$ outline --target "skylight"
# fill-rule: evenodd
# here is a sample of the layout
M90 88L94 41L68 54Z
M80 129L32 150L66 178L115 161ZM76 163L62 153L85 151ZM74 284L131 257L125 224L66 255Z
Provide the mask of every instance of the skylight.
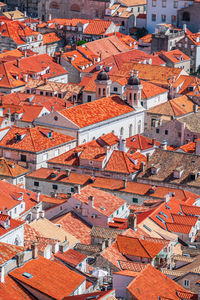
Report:
M33 275L27 272L25 272L21 275L29 279L30 279L34 276Z

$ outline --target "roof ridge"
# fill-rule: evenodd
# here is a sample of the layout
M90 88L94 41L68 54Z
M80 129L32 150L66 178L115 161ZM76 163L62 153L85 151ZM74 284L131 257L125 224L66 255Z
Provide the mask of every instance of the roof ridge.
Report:
M33 140L31 129L33 128L27 128L28 133L29 132L31 140L32 140L32 142L35 152L37 152L36 149L35 143L34 142L34 138Z

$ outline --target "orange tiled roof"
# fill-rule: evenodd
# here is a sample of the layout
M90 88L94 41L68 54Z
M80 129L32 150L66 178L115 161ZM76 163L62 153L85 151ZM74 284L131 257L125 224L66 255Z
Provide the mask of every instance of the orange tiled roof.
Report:
M174 222L175 223L166 222L166 227L169 232L181 233L188 234L189 234L192 228L192 225L188 225L176 223Z
M28 169L26 169L20 166L12 161L5 159L7 158L1 157L0 160L0 175L2 176L15 177L24 174L28 173Z
M136 150L145 150L153 147L153 140L147 137L140 134L136 134L138 135L135 135L126 139L126 143L127 147ZM159 141L155 141L155 146L159 146L161 143Z
M51 32L49 33L43 34L43 42L44 46L45 44L49 44L61 41L61 40L57 35L55 32Z
M0 142L0 146L12 149L21 150L25 150L31 152L38 152L42 151L46 149L52 148L56 146L64 144L74 139L74 138L65 135L57 132L53 132L50 130L45 130L39 127L29 128L30 127L25 128L21 128L14 126L13 126L4 137ZM21 140L17 141L16 137L17 134L21 135ZM49 138L48 136L48 132L52 132L51 136Z
M185 152L190 153L194 153L196 148L196 146L195 142L190 142L190 143L183 145L180 147L178 148L184 151Z
M154 258L156 255L160 253L164 246L162 243L157 243L159 242L145 240L122 235L118 235L117 240L117 245L120 252L124 255L130 256L134 256L148 258Z
M90 186L86 186L81 189L80 194L77 193L73 195L73 198L78 199L78 200L87 204L88 204L89 201L87 197L94 196L94 200L93 205L94 209L98 210L101 214L108 216L109 216L115 211L119 208L126 203L124 200L118 197L104 191L96 189Z
M62 229L68 232L72 235L79 239L81 243L88 244L90 244L91 239L90 235L91 229L92 228L88 225L81 219L75 214L72 212L70 212L65 215L52 220L52 222L56 224L60 224L62 227Z
M32 30L32 29L21 22L19 21L14 21L8 20L10 21L5 21L1 22L0 26L0 30L1 36L10 38L18 45L26 44L26 38L30 36L31 37L33 37L37 42L37 36L41 33Z
M0 283L0 294L2 299L11 300L17 300L21 299L26 300L33 300L32 296L27 292L14 280L8 275L6 276L5 277L5 281L2 283Z
M84 34L93 35L104 35L111 25L112 23L112 21L101 20L97 20L93 19L95 20L90 20L90 21L86 28L84 32Z
M173 50L164 52L163 51L161 57L165 57L172 61L174 63L178 63L183 62L191 59L189 58L191 57L189 57L181 51L178 49Z
M61 114L65 117L70 120L74 123L81 128L97 123L101 122L105 120L109 119L125 114L129 113L134 111L134 109L127 105L125 103L120 97L116 96L112 96L104 98L95 101L83 104L79 106L73 107L66 110L61 111L60 114Z
M37 258L28 262L23 266L14 270L14 271L10 272L10 276L15 279L22 283L26 284L30 287L47 295L52 298L55 298L59 300L63 299L64 296L68 296L72 294L79 286L85 279L85 277L63 265L53 261L41 257ZM23 275L24 271L34 276L32 278L28 278Z
M25 248L21 246L18 246L5 243L1 242L0 243L0 263L1 265L15 257L17 253L22 252L26 249ZM1 287L0 289L1 291Z
M77 267L87 256L73 249L69 249L63 253L59 252L54 255L54 256L60 260L65 262L73 266L73 267Z
M188 295L188 291L183 288L177 283L173 280L169 278L160 271L153 267L152 265L148 264L128 286L127 289L130 294L137 299L141 300L144 299L149 299L150 296L153 299L167 299L180 300L180 298L177 294L178 291L182 292L186 292ZM193 298L194 294L189 293L190 297L187 298L190 299L196 299L195 297Z
M168 101L153 108L147 111L150 113L160 114L165 115L170 115L179 116L187 114L191 112L193 112L193 102L190 100L189 100L187 96L182 96L175 98Z

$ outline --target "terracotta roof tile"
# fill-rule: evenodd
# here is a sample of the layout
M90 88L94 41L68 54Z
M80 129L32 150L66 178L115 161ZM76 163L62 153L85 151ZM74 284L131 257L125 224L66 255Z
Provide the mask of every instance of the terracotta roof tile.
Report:
M104 98L88 103L61 111L60 114L70 120L74 123L81 128L110 119L124 114L129 113L134 111L134 109L125 104L118 96L112 96L110 97Z
M85 277L63 265L53 261L40 257L38 259L32 260L28 262L23 266L14 270L14 271L10 272L10 276L15 279L22 283L26 284L30 287L47 295L50 297L58 299L63 299L64 296L68 296L72 294L84 281ZM28 278L23 275L24 271L32 275L32 278ZM49 276L46 275L49 274Z
M25 128L21 128L19 127L13 126L3 138L0 142L0 146L12 149L23 150L25 150L31 152L40 152L40 151L55 147L56 146L61 145L73 140L74 138L65 135L57 132L53 132L50 130L46 130L47 134L43 134L45 130L39 127L29 128L30 127ZM17 133L21 136L21 140L17 140L16 137ZM51 136L49 138L48 135L48 131L51 132Z
M87 256L73 249L69 249L63 253L59 252L57 252L54 256L60 260L66 262L68 264L72 265L73 267L77 267L82 261L86 259Z

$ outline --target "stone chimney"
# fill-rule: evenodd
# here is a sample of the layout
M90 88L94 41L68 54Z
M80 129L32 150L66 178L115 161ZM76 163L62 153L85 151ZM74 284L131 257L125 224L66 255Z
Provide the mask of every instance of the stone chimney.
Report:
M65 241L62 242L59 246L59 248L60 252L64 253L65 252L69 249L69 242L67 241L67 237L65 237Z
M70 175L70 171L72 170L67 169L65 170L66 174L66 177L69 177Z
M152 140L152 145L155 146L156 144L156 139L154 137Z
M33 259L37 259L38 257L38 247L36 242L33 242L31 245L32 253L32 257Z
M163 150L167 150L167 141L164 140L160 146L161 149Z
M198 111L198 106L199 105L195 104L194 103L193 108L194 113L197 113Z
M127 179L124 179L123 182L123 189L126 189L127 187Z
M92 208L94 208L94 195L93 197L92 195L88 197L88 206Z
M130 214L128 218L128 227L134 230L135 231L137 231L137 218L136 214Z
M121 136L120 137L119 146L119 150L125 152L127 152L126 145L126 139Z
M20 267L24 265L24 252L20 252L16 254L16 261L17 267Z
M35 199L38 204L40 201L40 192L35 192Z
M75 193L80 194L81 189L80 185L76 185L78 186L74 186Z

